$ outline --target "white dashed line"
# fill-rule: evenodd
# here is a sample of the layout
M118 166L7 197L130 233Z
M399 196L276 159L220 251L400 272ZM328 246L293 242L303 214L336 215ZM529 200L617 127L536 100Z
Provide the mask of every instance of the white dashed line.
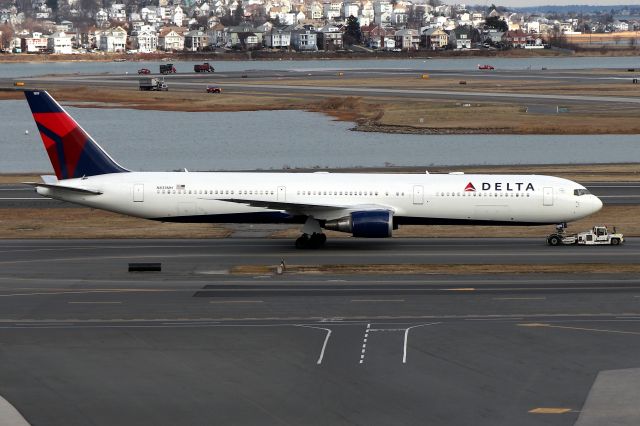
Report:
M372 324L368 323L366 328L363 340L362 350L359 363L361 364L365 361L364 360L366 349L366 344L371 325Z

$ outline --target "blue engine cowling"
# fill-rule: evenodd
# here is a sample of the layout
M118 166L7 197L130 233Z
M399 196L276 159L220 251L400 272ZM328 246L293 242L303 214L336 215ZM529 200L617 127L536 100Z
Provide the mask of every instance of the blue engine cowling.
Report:
M365 211L353 212L348 216L334 220L326 221L324 225L325 229L352 233L353 237L374 238L386 238L392 236L393 226L393 215L390 211L384 210L374 210L372 211Z

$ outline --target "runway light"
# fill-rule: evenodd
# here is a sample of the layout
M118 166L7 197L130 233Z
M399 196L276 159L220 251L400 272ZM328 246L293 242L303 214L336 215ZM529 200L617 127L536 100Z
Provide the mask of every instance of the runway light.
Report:
M25 130L25 135L29 135L29 131L27 130Z

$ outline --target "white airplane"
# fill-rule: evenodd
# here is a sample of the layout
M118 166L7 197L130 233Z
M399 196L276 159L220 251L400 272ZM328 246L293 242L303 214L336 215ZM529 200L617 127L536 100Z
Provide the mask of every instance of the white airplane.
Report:
M301 237L296 240L297 248L318 248L326 242L325 229L350 233L355 237L376 238L391 237L394 229L403 224L453 224L520 225L562 224L591 215L602 208L602 202L581 185L567 179L537 175L393 174L309 173L188 172L132 172L119 165L82 129L46 91L26 90L25 94L55 172L57 176L43 176L43 183L29 182L41 195L90 207L148 219L170 222L213 223L304 223Z

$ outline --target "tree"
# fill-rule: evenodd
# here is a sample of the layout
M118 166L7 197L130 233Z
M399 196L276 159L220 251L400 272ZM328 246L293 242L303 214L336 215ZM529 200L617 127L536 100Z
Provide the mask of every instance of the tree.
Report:
M508 31L508 26L507 22L503 20L498 17L488 17L485 21L485 28L495 29L496 30L504 32Z
M242 6L242 2L240 1L237 6L233 13L233 25L238 25L242 22L243 22L244 15L244 11Z
M345 40L347 44L351 45L356 44L360 44L362 41L362 34L359 22L357 18L352 15L348 17L347 22L345 34Z

